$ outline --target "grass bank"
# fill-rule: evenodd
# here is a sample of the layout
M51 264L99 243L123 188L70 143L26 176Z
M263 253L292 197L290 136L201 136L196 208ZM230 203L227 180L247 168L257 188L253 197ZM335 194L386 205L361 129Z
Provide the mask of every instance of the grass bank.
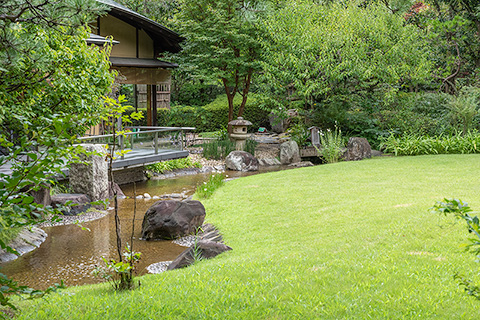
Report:
M68 289L63 295L52 295L43 300L24 305L18 319L343 319L477 319L480 302L465 295L453 280L453 274L460 272L471 278L476 278L479 266L471 255L462 251L458 245L466 240L466 228L462 223L452 224L452 218L440 217L427 212L434 202L445 197L456 197L468 201L472 208L480 209L479 155L446 155L372 159L363 161L333 164L258 175L228 182L204 202L207 209L208 221L217 225L224 235L226 243L235 249L212 260L206 260L186 269L142 277L142 287L130 292L114 292L106 285L88 286Z

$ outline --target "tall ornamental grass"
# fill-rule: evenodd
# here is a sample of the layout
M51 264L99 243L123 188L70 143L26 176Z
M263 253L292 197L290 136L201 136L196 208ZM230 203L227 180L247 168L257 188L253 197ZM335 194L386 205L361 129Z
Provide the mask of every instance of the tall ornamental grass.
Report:
M320 133L320 144L321 144L320 148L317 148L318 156L323 159L327 163L336 163L341 159L343 152L342 148L345 146L345 139L343 138L341 130L336 127L333 131L329 130Z

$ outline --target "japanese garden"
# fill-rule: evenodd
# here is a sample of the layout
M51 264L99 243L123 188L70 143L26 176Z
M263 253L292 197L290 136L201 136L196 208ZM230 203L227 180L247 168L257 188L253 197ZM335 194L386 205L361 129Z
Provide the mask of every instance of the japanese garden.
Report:
M480 6L476 0L252 0L0 0L0 318L11 319L477 319L480 302L480 179Z

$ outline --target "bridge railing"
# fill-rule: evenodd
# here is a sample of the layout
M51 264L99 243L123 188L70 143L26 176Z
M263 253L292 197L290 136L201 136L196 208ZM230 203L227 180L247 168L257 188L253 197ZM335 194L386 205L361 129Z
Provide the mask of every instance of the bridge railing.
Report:
M117 134L116 145L118 151L126 150L145 149L150 149L157 155L161 149L176 149L183 150L185 145L184 140L184 131L195 130L195 127L168 127L146 126L132 126L124 128L124 132L121 136ZM113 142L114 134L106 134L102 135L86 136L78 139L82 141L90 141L93 143L105 144L111 146ZM123 160L123 155L121 157Z

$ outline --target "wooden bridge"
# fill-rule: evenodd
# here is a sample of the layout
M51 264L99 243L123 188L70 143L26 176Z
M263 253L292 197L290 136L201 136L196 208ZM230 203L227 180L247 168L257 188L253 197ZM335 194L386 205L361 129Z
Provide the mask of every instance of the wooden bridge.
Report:
M121 170L133 167L137 167L162 161L188 157L189 153L184 147L184 132L188 130L193 130L196 128L188 127L153 127L139 126L137 127L130 127L124 128L128 131L122 136L117 136L117 142L115 148L117 152L122 151L123 155L115 158L112 164L114 170ZM104 135L89 136L78 138L83 143L101 144L111 146L114 138L113 134L108 134ZM7 162L0 166L0 173L10 175L12 171L10 162ZM64 169L63 172L68 176L68 169ZM25 159L16 159L22 161L29 161L25 156Z
M123 153L115 158L112 165L114 170L118 170L169 160L188 157L189 152L184 149L184 131L196 129L192 127L163 127L141 126L124 128L128 131L121 136L117 136L116 152ZM105 134L107 135L88 136L80 138L82 142L107 145L111 146L111 142L113 138L113 134Z

